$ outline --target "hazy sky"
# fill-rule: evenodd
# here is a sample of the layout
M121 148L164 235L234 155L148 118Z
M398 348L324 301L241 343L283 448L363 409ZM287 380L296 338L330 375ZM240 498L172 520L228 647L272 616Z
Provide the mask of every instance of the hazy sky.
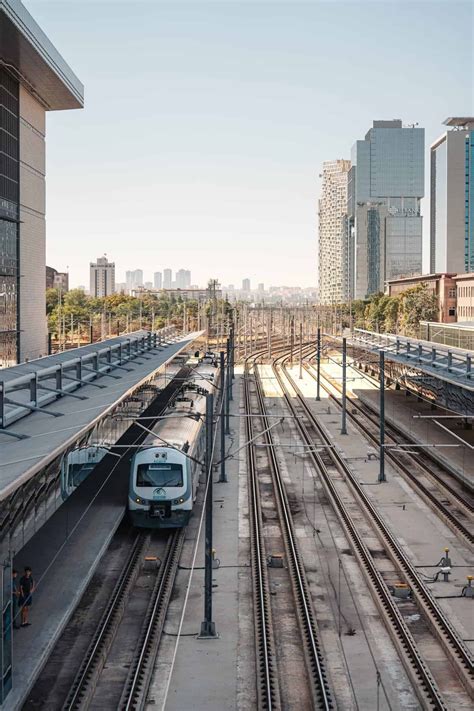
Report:
M69 265L72 285L88 284L88 262L105 252L116 262L118 282L127 268L144 268L146 280L163 267L192 269L193 282L204 283L210 275L238 286L243 276L269 284L316 285L318 175L323 160L348 157L353 140L363 137L374 118L399 118L425 127L427 147L442 131L442 121L449 115L473 114L473 6L471 2L317 2L273 1L259 2L128 0L27 0L23 2L85 85L86 107L83 111L54 112L47 118L47 262L61 271ZM425 229L429 205L424 201Z

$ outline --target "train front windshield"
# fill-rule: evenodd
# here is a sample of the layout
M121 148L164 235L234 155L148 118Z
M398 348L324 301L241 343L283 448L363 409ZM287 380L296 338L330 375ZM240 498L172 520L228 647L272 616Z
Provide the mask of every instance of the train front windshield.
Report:
M179 487L183 486L183 468L181 464L173 463L149 463L145 464L139 464L137 468L137 487Z

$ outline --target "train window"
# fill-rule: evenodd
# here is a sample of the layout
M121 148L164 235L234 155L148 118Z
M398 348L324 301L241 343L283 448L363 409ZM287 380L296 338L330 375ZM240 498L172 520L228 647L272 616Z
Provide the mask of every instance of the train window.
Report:
M172 463L144 463L137 466L137 486L146 487L178 487L183 486L183 469L180 464Z

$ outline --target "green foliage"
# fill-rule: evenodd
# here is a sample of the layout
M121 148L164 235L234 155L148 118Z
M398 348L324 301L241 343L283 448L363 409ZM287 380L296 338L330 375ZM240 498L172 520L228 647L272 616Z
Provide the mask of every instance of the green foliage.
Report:
M73 330L77 336L78 331L88 340L90 325L94 330L94 337L99 337L104 331L114 333L152 327L160 328L170 323L182 327L185 311L188 327L197 328L199 305L196 300L185 301L180 297L145 293L139 298L120 293L101 298L94 298L86 295L83 290L75 289L63 294L56 289L49 289L46 293L46 308L49 331L56 336L62 331L62 338L70 339L70 334ZM227 301L223 303L226 311L231 308ZM219 309L223 308L220 301Z
M409 289L397 296L390 296L380 293L372 295L365 300L353 300L352 305L352 315L354 326L360 328L388 333L400 333L410 336L419 336L419 322L425 320L432 321L438 319L438 297L423 283ZM346 303L343 307L343 312L347 321L348 306Z

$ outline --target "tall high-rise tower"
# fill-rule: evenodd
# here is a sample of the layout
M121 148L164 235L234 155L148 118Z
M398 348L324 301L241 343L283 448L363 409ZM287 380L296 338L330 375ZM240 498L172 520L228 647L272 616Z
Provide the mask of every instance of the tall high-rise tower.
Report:
M319 201L319 299L321 304L341 303L347 301L349 297L349 256L347 211L348 177L351 164L349 160L341 159L323 162L322 184L321 197Z
M163 274L163 288L166 289L171 289L172 287L172 270L168 268L169 269L164 269Z
M474 117L455 117L446 119L444 123L452 129L446 132L431 145L430 153L431 161L430 251L430 272L474 272Z
M375 121L363 140L357 141L353 146L349 179L349 198L348 203L350 238L350 253L351 293L356 298L364 298L370 294L383 291L386 280L422 272L422 219L420 211L420 203L424 193L424 129L415 126L403 127L401 120L386 121Z
M95 298L108 296L114 293L115 289L115 263L109 262L106 256L104 256L97 259L96 263L90 262L90 295Z

